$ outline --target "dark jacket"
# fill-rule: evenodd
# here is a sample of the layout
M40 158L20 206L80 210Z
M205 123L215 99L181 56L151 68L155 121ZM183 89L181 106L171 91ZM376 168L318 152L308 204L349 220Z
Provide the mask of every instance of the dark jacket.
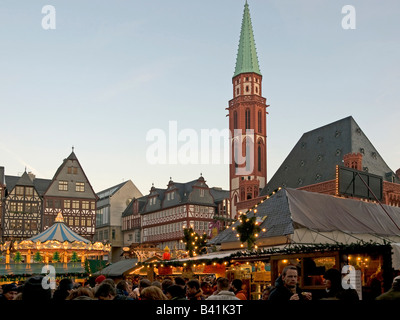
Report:
M190 300L205 300L205 298L204 298L202 290L201 289L196 292L196 293L191 295L187 295L187 299Z
M271 292L269 296L268 300L275 301L289 301L291 297L294 293L284 286L283 279L282 281L281 275L275 282L275 287ZM299 299L302 300L304 299L302 295L301 296L301 292L300 287L296 286L296 293L299 295Z

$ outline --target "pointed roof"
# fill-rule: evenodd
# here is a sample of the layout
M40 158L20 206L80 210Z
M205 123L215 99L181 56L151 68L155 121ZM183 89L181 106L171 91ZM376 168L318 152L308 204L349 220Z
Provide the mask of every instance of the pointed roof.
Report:
M233 77L234 77L242 73L246 73L251 72L261 75L258 60L252 25L250 15L249 7L247 1L246 1L243 14L241 30L240 38L237 56L235 71Z
M261 192L260 196L268 195L275 190L280 187L298 188L335 179L336 177L336 165L343 165L342 161L345 154L352 153L359 153L363 154L362 166L363 171L382 176L383 180L391 182L400 183L400 179L395 174L389 167L384 160L353 118L354 117L350 116L305 133L304 133L282 164Z
M26 240L35 242L39 241L41 242L45 242L49 240L53 240L61 242L67 241L70 242L78 241L83 242L87 244L91 242L90 241L82 237L73 231L65 225L62 215L59 213L56 219L54 224L49 228L43 232Z
M16 184L16 185L21 186L34 186L33 182L26 171L25 171L19 179Z

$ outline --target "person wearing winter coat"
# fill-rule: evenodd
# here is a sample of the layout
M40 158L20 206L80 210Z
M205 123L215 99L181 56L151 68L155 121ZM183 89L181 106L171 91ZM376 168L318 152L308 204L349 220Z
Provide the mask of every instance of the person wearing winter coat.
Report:
M301 300L312 300L312 295L308 292L302 292L298 286L298 271L296 266L290 265L284 268L280 277L275 281L275 288L271 292L267 300L274 301L278 301Z
M392 287L386 292L377 297L376 300L400 300L400 276L398 276L393 279Z
M326 285L325 291L321 300L332 300L355 301L359 300L358 294L356 290L351 288L344 289L342 285L342 276L340 271L336 269L332 268L328 270L324 273L325 287Z
M214 293L214 294L210 296L205 300L241 300L235 296L234 292L230 291L230 284L228 279L223 277L222 277L217 280L217 289Z
M186 296L188 300L205 300L205 298L202 291L200 287L200 283L198 280L194 279L190 280L186 283Z

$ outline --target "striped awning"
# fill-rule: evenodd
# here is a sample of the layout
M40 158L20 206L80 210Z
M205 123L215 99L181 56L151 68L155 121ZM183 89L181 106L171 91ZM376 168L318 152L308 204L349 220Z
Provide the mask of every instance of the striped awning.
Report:
M39 241L43 243L44 242L51 240L62 242L66 241L71 242L79 241L87 244L91 242L84 238L73 231L67 226L65 224L62 218L61 213L59 215L55 221L56 221L52 226L43 232L26 240L35 242Z

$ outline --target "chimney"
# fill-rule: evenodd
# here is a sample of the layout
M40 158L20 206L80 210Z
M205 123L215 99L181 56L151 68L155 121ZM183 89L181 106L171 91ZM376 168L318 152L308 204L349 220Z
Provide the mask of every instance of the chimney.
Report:
M344 166L357 170L362 171L362 161L363 155L360 153L349 153L343 156Z
M28 175L32 181L36 178L35 174L31 173L33 172L28 172Z

